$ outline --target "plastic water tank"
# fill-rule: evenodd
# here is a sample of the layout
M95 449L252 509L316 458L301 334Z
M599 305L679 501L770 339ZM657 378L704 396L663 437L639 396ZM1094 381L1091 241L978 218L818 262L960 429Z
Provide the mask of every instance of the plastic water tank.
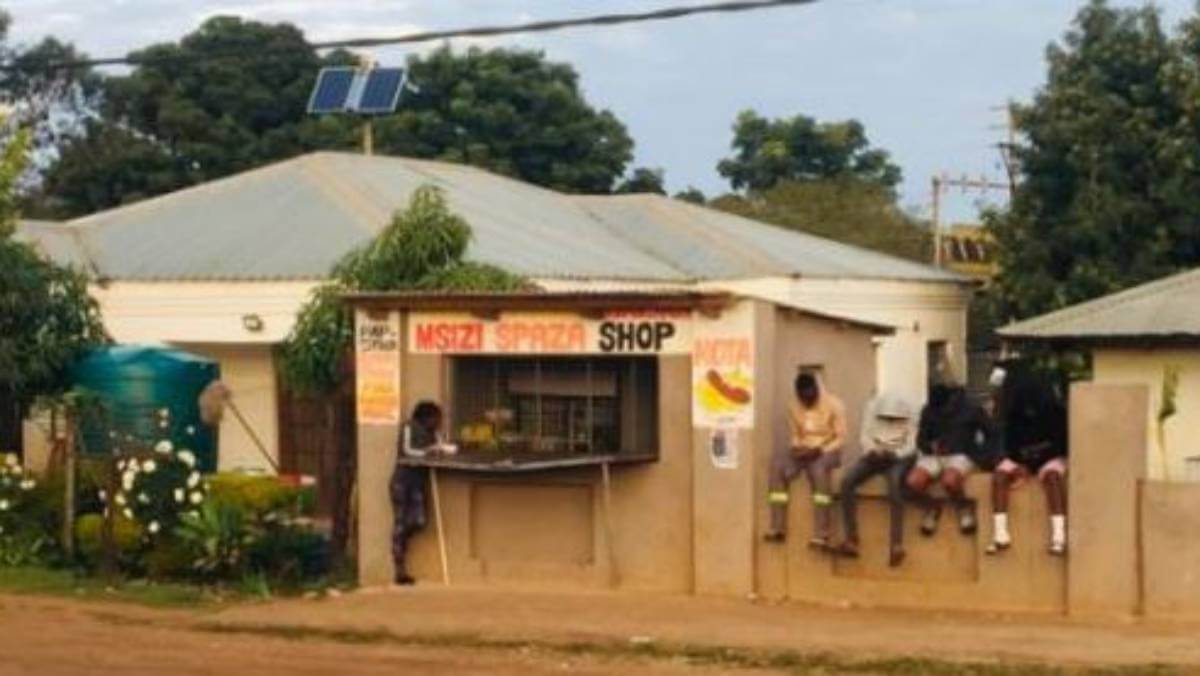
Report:
M114 346L93 351L76 363L71 372L73 384L97 394L103 403L102 411L89 413L82 422L82 452L92 454L108 454L115 444L151 446L163 439L171 440L176 449L189 449L196 455L201 471L214 472L217 466L217 431L201 422L198 399L204 388L219 377L219 366L216 361L180 350L160 347Z

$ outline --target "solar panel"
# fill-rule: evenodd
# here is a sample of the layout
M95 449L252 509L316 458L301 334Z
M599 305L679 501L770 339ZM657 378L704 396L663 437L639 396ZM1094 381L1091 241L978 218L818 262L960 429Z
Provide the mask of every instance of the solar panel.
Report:
M307 108L310 114L323 114L349 112L364 114L387 114L395 111L405 80L405 71L401 68L378 68L365 71L349 67L325 67L319 73Z
M363 114L387 114L395 111L405 78L405 70L400 68L376 68L367 72L355 110Z
M315 85L309 100L308 109L309 114L322 114L344 112L348 106L348 98L357 75L356 69L349 67L326 67L319 71Z

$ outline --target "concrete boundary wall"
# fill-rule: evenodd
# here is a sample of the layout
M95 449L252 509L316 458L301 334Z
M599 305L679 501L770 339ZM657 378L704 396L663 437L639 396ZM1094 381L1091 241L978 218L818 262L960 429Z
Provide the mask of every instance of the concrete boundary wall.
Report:
M1147 617L1178 620L1200 621L1200 484L1147 481L1141 484L1141 511L1140 516L1142 557L1141 610Z

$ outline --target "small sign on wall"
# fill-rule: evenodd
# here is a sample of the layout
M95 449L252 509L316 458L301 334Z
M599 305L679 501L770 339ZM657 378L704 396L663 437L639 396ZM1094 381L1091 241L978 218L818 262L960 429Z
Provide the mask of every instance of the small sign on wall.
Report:
M714 428L710 433L708 449L713 466L718 469L737 469L739 461L738 434L737 430L728 428Z
M401 343L400 316L397 311L374 315L361 310L356 313L355 326L356 394L357 419L359 424L373 425L398 425L401 419L400 406L400 383Z

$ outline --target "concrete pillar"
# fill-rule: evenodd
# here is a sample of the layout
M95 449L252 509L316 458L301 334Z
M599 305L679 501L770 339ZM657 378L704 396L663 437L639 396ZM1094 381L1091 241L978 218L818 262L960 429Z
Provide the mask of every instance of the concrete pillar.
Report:
M357 488L357 539L359 584L364 587L391 585L394 573L390 549L393 515L389 492L389 482L394 466L399 426L360 425L358 429Z
M1078 383L1072 387L1070 399L1070 426L1068 612L1079 617L1128 616L1139 611L1138 509L1139 485L1146 469L1148 391L1145 386Z

